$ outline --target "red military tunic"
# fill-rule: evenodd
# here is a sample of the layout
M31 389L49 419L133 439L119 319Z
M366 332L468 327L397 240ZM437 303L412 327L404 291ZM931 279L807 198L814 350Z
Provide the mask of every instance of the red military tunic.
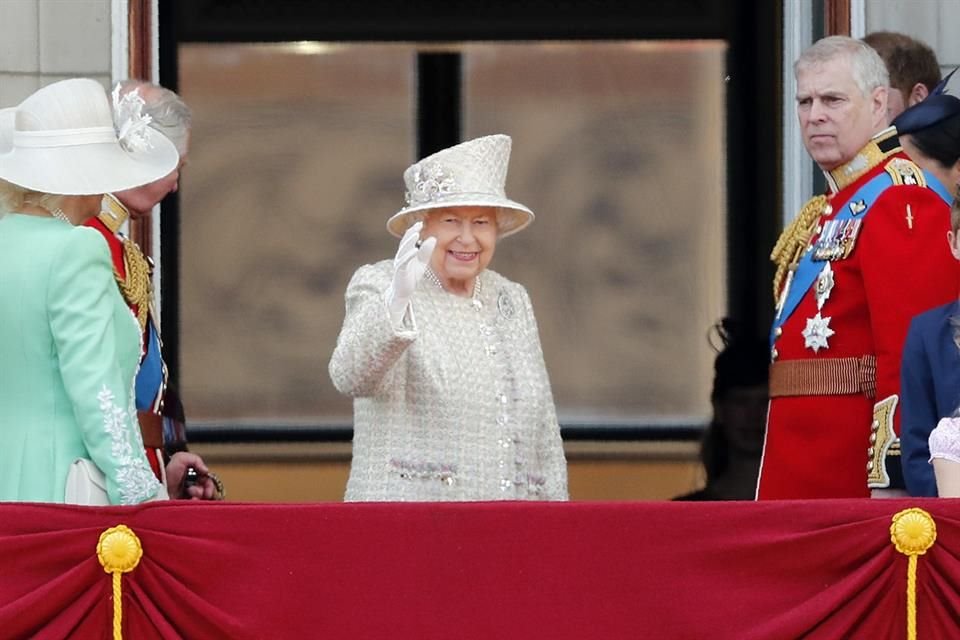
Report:
M108 194L103 201L101 214L85 224L101 232L109 247L116 277L125 300L140 323L143 334L143 349L141 360L146 356L147 350L159 344L151 340L150 331L156 331L151 312L152 298L152 286L149 279L149 266L139 249L119 233L120 228L129 217L129 213L120 202ZM138 396L138 417L147 456L158 479L163 480L163 436L162 419L159 414L166 383L166 369L161 360L160 365L162 370L161 381L149 402L141 408ZM128 260L136 261L134 273L129 273Z
M792 312L785 308L772 336L771 397L757 497L763 499L869 497L871 487L897 485L899 458L899 375L901 350L912 316L957 298L959 265L949 252L945 236L950 228L949 206L937 191L925 185L923 173L901 151L891 128L875 137L851 162L830 172L831 190L806 250L816 253L831 222L848 207L848 218L861 208L864 218L837 234L838 221L832 228L833 238L844 250L814 263L821 274L800 298ZM886 172L892 177L873 202L851 201L873 178ZM781 302L791 284L789 276L781 290Z

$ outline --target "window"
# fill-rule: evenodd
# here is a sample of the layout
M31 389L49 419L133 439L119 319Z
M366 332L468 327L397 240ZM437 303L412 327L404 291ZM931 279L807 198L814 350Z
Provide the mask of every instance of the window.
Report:
M494 132L510 133L515 143L506 192L535 211L538 220L527 230L500 243L491 268L527 286L534 303L562 424L698 423L707 420L713 355L706 341L707 328L727 311L725 45L722 40L646 41L409 44L401 43L180 44L178 89L194 110L194 141L181 185L179 316L180 383L192 423L339 424L350 422L351 403L332 388L326 368L343 316L343 293L352 272L362 264L392 257L397 243L385 230L385 220L403 204L402 170L416 158L417 54L438 49L461 56L463 139Z

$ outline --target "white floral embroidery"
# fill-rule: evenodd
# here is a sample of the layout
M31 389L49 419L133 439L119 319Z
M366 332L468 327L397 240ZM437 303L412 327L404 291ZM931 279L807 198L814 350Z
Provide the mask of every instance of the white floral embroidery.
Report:
M152 470L142 462L141 448L135 449L129 438L130 431L128 424L137 424L135 408L118 406L114 393L104 384L98 395L98 399L103 418L104 429L111 438L111 453L117 465L117 482L122 504L137 504L156 495L158 484ZM133 429L134 441L140 440L138 429Z

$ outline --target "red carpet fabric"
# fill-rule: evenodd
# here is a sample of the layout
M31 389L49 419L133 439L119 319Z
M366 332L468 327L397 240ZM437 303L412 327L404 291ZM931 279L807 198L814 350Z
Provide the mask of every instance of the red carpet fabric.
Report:
M866 499L741 503L450 503L281 505L226 503L157 503L136 507L85 507L8 503L0 506L0 636L7 638L111 638L113 614L111 579L96 557L100 533L122 523L141 541L144 555L135 570L122 576L123 638L215 638L586 639L651 638L682 639L907 638L907 559L891 542L891 520L901 510L918 506L931 514L936 524L936 543L916 561L917 638L960 638L960 500L870 500Z

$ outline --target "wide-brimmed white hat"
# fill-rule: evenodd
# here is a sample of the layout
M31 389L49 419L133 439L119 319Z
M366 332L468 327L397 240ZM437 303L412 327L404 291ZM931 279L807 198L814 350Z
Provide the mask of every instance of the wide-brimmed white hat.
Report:
M529 208L505 197L505 184L511 148L511 137L501 134L495 134L467 141L432 154L407 168L403 176L406 189L406 206L388 219L387 230L398 238L416 221L418 213L434 209L466 206L497 207L498 232L501 237L517 232L531 223L535 216Z
M12 140L16 107L0 108L0 155L9 152L12 147Z
M136 94L127 94L122 99L115 93L113 113L105 90L98 82L83 77L53 83L38 90L15 108L10 148L5 153L0 148L0 178L29 190L58 195L89 195L115 192L153 182L167 175L178 166L179 156L173 143L149 126L150 118L142 114L143 100Z

